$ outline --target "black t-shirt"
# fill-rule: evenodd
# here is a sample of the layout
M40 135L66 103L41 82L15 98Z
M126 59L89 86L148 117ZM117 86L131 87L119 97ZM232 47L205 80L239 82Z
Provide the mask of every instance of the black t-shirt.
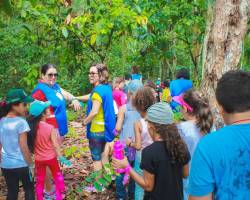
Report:
M169 155L166 149L164 141L157 141L152 144L144 149L143 148L142 154L141 169L145 170L155 176L155 182L153 190L150 192L145 192L144 200L183 200L183 186L182 177L183 179L182 172L183 166L188 163L190 159L190 155L187 156L187 161L182 164L178 163L174 164L171 164Z

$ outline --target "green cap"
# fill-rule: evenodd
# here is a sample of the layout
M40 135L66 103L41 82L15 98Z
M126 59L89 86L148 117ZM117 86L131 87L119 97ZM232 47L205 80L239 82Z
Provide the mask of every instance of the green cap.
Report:
M30 96L27 95L24 90L20 89L10 89L7 94L6 98L6 102L7 104L14 103L18 102L29 103L35 100Z
M51 102L50 101L44 102L36 100L37 101L35 101L30 104L29 113L29 114L34 116L36 117L42 114L46 108L48 108L51 104Z

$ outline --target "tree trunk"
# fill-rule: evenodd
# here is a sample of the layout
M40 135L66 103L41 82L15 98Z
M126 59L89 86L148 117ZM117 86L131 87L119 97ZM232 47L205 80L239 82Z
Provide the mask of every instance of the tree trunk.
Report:
M169 71L167 63L167 58L165 57L163 57L161 65L162 71L161 76L161 80L164 81L168 78L168 71Z
M216 108L215 93L215 89L219 80L223 73L233 69L237 69L239 63L242 50L242 44L244 36L247 30L247 24L250 13L250 0L216 0L213 16L210 23L208 23L207 31L207 35L204 41L204 54L203 77L202 83L201 85L202 91L206 91L206 95L209 97L211 104L212 108ZM222 121L219 120L218 109L215 109L216 122L218 122L217 126L220 126Z

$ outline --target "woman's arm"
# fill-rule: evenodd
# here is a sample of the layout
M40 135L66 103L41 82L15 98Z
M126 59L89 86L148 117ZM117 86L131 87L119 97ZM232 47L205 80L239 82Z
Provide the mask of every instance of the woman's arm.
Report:
M19 143L21 151L25 160L30 167L32 165L32 161L31 154L28 147L27 142L27 133L25 132L20 134L19 135Z
M76 99L84 102L87 102L90 97L90 94L87 94L87 95L75 97Z
M84 123L86 125L92 121L97 114L98 114L102 104L100 104L102 103L96 100L93 100L92 110L90 111L89 115L85 118Z
M153 190L155 181L155 175L148 172L145 170L143 170L143 176L138 175L131 167L130 170L130 174L131 178L133 178L135 182L139 184L145 191L149 191L149 192ZM118 160L113 158L112 164L115 169L126 168L129 164L127 158L126 158L123 160Z
M142 129L140 121L137 121L134 125L135 137L135 141L134 143L131 139L127 139L126 144L127 142L127 145L136 149L136 150L140 150L141 148L141 131Z
M64 98L72 103L74 107L74 111L75 109L76 111L81 109L81 107L79 101L73 96L75 95L73 95L67 91L62 88L61 87L62 96L63 94Z
M124 119L124 115L126 110L126 105L122 106L119 110L117 117L116 130L119 134L120 133L122 129Z
M56 133L55 129L53 129L51 135L51 140L57 154L57 157L61 157L61 152L60 147L58 143L57 137L57 133Z

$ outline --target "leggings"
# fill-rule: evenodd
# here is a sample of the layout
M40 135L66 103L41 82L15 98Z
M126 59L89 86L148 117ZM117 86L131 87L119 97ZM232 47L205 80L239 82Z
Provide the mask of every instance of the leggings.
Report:
M46 168L49 167L52 173L53 178L55 183L56 191L56 200L61 200L63 197L62 193L66 192L65 191L65 188L63 176L60 170L60 168L58 162L56 158L53 159L44 161L35 161L36 182L36 192L37 200L43 200L44 186L46 174Z
M25 194L25 200L35 200L34 188L34 184L28 167L22 167L24 168L6 169L2 168L3 175L4 175L7 186L8 191L7 194L7 200L16 200L18 199L19 187L19 181L23 182L22 183Z

